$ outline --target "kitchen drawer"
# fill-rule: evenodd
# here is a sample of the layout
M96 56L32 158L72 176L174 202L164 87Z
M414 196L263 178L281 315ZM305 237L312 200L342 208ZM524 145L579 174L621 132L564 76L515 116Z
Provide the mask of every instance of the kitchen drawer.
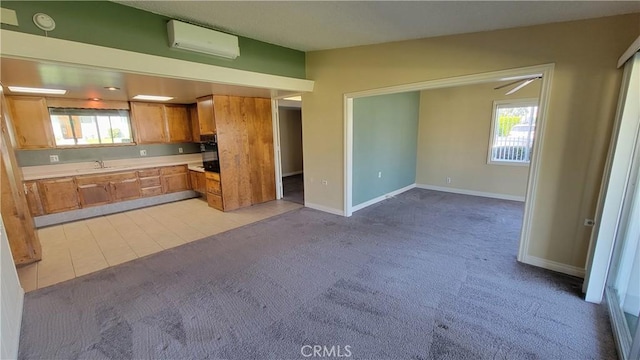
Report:
M217 180L215 181L220 181L220 177L219 173L212 172L206 171L205 173L206 179Z
M138 177L142 178L149 177L159 176L160 174L160 169L156 168L152 168L150 169L138 170Z
M141 189L141 196L146 197L161 195L162 195L162 187L160 186L155 187L145 188Z
M209 193L207 195L207 201L209 206L222 211L223 209L223 201L221 196Z
M160 178L161 177L157 176L156 177L152 177L140 178L140 187L143 188L153 187L160 186L161 184Z
M161 170L161 174L164 175L169 175L185 173L188 171L187 166L183 165L181 165L177 166L163 167Z
M220 182L215 180L207 179L206 184L206 188L208 193L211 193L220 195L221 193L221 189Z

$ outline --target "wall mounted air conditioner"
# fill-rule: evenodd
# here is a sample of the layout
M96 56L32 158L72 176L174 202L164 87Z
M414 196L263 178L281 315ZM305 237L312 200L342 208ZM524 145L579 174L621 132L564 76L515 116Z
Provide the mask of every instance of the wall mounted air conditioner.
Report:
M235 59L240 55L240 51L238 43L238 37L217 31L171 19L167 24L169 42L171 47L213 55L231 59Z

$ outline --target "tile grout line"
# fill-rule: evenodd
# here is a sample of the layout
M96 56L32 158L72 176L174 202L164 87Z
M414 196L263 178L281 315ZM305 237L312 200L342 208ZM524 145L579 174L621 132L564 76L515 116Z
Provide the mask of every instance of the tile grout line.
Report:
M119 232L116 227L112 225L110 221L106 218L106 217L102 216L99 218L102 218L110 224L118 234L129 249L132 252L136 255L136 258L140 258L139 257L136 252L132 249L128 242L126 242ZM90 226L87 225L88 228L97 244L100 251L103 256L109 267L112 266L106 258L106 255L104 254L104 250L98 241L93 231Z
M128 216L128 212L124 212L120 214L122 214L126 216L132 224L138 228L154 242L160 249L164 250L164 248L159 244L150 236L149 236L147 232ZM125 242L127 242L128 246L131 246L124 235L116 225L109 219L107 219L121 236L125 239ZM132 249L135 254L136 254L137 258L141 258L142 256L138 254L135 250Z

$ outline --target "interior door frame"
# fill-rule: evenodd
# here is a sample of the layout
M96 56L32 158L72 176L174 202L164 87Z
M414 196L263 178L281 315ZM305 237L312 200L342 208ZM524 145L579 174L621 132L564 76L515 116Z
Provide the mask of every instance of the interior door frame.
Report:
M537 75L542 76L538 113L532 159L530 163L527 187L525 198L525 206L517 259L521 262L537 266L548 267L548 264L541 264L533 258L528 255L529 244L532 228L532 218L535 208L535 201L538 184L542 149L544 144L545 130L555 63L548 63L539 65L461 76L433 80L348 93L343 94L344 141L344 216L348 217L353 214L352 194L353 180L353 101L357 98L406 92L427 90L479 84L498 81L524 79ZM565 269L551 269L558 271L566 272Z
M282 169L281 160L280 133L279 106L278 99L271 99L272 115L273 137L275 175L276 193L276 200L283 199Z

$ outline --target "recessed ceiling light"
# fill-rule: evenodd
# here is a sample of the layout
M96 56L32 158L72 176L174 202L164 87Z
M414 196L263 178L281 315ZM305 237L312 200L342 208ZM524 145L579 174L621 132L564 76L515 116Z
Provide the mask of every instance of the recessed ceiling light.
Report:
M22 93L46 94L56 94L61 95L66 94L67 90L60 89L40 88L25 87L13 86L8 86L8 87L11 92Z
M164 96L146 95L137 95L133 97L133 99L138 100L158 101L167 101L173 99L173 97Z
M298 101L301 101L301 96L294 96L292 97L287 97L282 100Z
M99 98L95 97L96 98L89 98L89 100L95 101L99 101L103 99Z
M103 87L106 89L110 91L115 91L120 90L120 88L112 86L107 86L109 87Z

